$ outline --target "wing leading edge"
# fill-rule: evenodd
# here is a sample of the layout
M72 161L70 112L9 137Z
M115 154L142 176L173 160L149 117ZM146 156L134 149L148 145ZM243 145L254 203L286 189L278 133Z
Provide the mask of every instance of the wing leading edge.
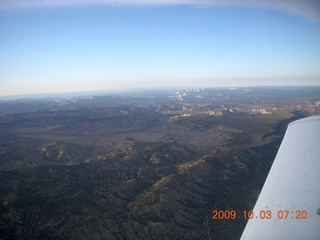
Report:
M289 125L283 140L256 204L249 220L241 237L241 240L262 239L304 239L315 240L320 239L320 116L314 116L294 121Z

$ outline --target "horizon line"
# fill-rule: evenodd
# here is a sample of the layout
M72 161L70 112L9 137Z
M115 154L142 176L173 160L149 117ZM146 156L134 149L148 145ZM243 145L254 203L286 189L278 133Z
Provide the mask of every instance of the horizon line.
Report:
M143 87L121 88L106 89L98 90L71 91L59 92L50 92L32 93L18 94L4 95L0 95L0 101L8 101L22 99L26 98L30 99L41 98L48 98L59 97L59 95L74 95L73 97L79 96L83 96L82 94L93 96L92 94L104 94L117 92L117 93L121 92L126 93L124 92L137 91L157 90L164 89L175 89L175 90L179 89L183 90L188 89L212 89L217 88L215 89L221 88L225 89L236 88L248 88L271 87L277 88L286 87L320 87L320 85L304 85L289 84L285 85L254 85L238 86L234 85L226 86L206 86L202 85L186 86L165 86Z

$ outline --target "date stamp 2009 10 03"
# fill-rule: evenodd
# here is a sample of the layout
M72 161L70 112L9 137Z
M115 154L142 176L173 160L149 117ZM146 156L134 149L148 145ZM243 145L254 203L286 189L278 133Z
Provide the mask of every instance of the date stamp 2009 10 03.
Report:
M212 213L212 219L215 220L226 220L231 219L231 220L244 218L242 219L271 219L275 217L279 219L292 219L303 220L308 218L308 212L305 210L297 210L293 211L287 210L279 210L275 213L274 213L270 210L261 210L257 213L252 210L246 211L238 212L234 210L213 210Z

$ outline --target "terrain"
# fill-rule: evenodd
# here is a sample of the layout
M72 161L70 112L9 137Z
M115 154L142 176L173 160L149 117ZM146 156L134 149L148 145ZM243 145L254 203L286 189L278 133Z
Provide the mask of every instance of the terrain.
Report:
M240 239L247 218L212 220L212 210L235 210L239 212L252 210L285 132L288 123L299 118L320 114L320 87L252 87L248 88L230 88L136 91L103 95L86 95L74 97L54 97L37 99L27 98L0 102L0 225L1 239Z

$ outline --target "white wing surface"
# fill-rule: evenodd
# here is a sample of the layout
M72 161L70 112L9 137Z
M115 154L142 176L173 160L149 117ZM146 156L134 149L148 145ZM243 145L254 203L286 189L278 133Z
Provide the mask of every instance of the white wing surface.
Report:
M276 157L264 185L250 218L242 235L240 240L273 239L282 239L299 240L303 239L314 240L320 240L320 116L314 116L294 121L289 125Z

